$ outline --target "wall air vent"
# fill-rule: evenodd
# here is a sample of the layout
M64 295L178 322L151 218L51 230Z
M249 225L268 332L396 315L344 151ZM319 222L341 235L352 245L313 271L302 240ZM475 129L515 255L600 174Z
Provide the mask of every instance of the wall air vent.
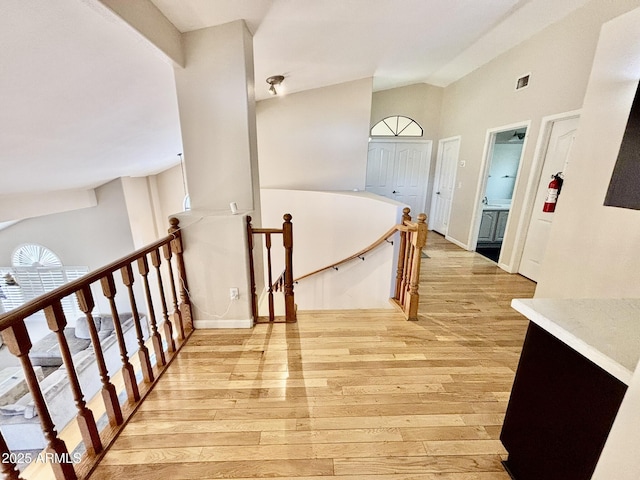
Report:
M515 90L520 90L526 88L529 84L530 74L527 74L517 79L516 86Z

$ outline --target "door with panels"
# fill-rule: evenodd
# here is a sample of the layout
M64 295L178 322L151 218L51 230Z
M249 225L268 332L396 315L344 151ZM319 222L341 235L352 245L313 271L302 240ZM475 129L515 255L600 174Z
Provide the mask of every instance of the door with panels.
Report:
M455 184L460 145L460 137L453 137L455 138L444 139L439 142L438 153L435 176L434 189L431 206L430 223L430 228L444 235L447 235Z
M426 199L431 152L431 141L380 141L369 142L366 183L366 190L371 192L406 204L411 208L412 216L424 212Z
M552 174L565 171L567 167L570 153L578 127L579 117L574 117L553 122L552 128L537 190L519 269L519 273L534 281L538 280L541 265L544 258L554 216L553 212L543 212L543 206ZM558 203L562 201L561 194Z

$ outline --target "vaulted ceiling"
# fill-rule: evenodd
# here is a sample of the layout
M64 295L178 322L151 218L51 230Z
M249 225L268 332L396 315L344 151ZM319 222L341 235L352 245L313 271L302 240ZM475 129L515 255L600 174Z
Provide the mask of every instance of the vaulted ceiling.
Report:
M35 192L94 187L119 176L148 175L176 164L181 145L172 63L115 15L110 15L99 0L1 0L0 13L0 197ZM584 4L584 0L150 0L182 33L243 18L254 36L255 69L258 100L267 96L265 77L284 73L289 93L373 76L375 90L422 82L446 86Z

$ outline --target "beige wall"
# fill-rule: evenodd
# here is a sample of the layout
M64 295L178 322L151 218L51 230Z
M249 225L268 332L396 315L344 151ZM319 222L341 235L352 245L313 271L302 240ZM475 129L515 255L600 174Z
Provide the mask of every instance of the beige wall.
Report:
M364 190L366 171L367 146L370 116L372 84L371 78L264 100L257 103L257 124L260 180L262 188L304 189L313 190Z
M374 92L372 98L370 127L384 118L395 115L402 115L413 119L423 127L425 139L435 140L439 139L439 129L443 92L442 88L422 83L403 87Z
M184 188L181 165L177 165L158 174L145 177L122 177L122 182L128 216L135 247L140 248L166 235L169 227L169 220L170 216L183 210Z
M182 169L179 164L158 174L153 177L157 197L156 206L156 214L158 218L158 232L160 236L165 235L169 227L168 220L171 216L183 210L183 203L185 195L185 187L183 182Z
M370 128L385 117L396 115L402 115L414 119L423 129L423 138L433 141L431 164L429 175L425 212L429 213L433 186L436 163L439 131L443 93L445 89L423 83L398 88L385 90L373 93L372 100Z
M615 2L596 0L453 84L444 89L440 134L442 138L461 135L460 160L465 162L465 167L458 167L456 188L452 208L449 236L461 244L469 245L472 235L471 227L476 213L475 204L487 130L493 128L531 120L528 138L534 140L528 142L524 153L521 174L517 184L508 228L503 246L503 259L512 257L517 228L523 214L524 196L542 117L578 109L581 107L602 23L638 5L638 0L619 0ZM530 87L516 92L514 88L517 77L531 73Z

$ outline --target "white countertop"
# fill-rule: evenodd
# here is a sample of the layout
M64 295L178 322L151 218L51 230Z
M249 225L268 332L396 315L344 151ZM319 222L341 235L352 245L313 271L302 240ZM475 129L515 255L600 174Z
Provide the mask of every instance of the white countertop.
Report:
M484 205L483 206L483 211L501 211L510 210L510 205L508 205L486 204Z
M640 358L640 299L513 299L511 306L530 320L624 383L628 385Z

